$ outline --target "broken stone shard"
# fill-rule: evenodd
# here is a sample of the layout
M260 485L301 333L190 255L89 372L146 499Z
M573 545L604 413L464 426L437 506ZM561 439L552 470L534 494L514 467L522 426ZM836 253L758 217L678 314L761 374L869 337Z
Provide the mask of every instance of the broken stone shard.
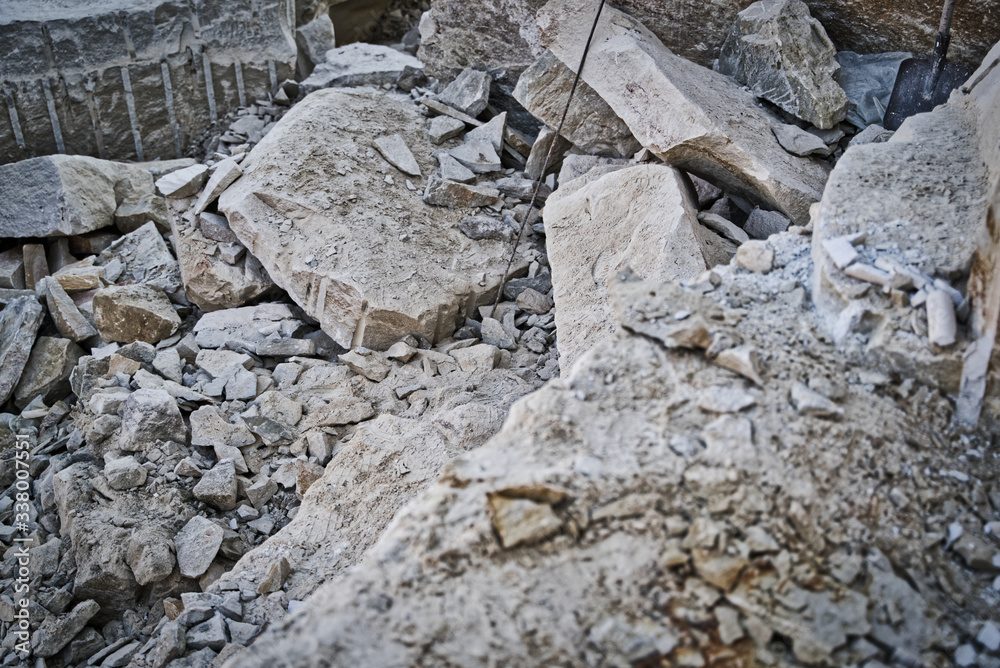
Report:
M616 323L608 297L608 284L617 272L627 266L640 276L652 282L694 278L707 268L702 240L698 233L697 206L680 171L663 165L649 164L626 168L603 175L592 173L566 184L553 193L546 205L546 233L554 296L561 370L566 373L578 357L615 329Z
M604 100L587 84L581 81L573 95L563 128L562 136L587 153L610 157L631 158L641 147L627 126ZM514 90L514 97L533 115L548 126L554 128L558 126L561 119L564 105L575 78L574 73L548 50L534 64L522 73Z
M417 58L387 46L357 42L327 51L324 62L318 64L308 78L301 82L302 89L308 94L320 89L335 87L358 86L378 86L395 83L408 67L423 72L423 65Z
M797 156L806 157L814 155L822 157L829 156L832 152L825 142L819 137L796 126L784 123L772 125L772 130L776 138L783 148L790 153Z
M835 58L836 50L821 24L811 16L808 6L800 0L759 0L740 13L722 48L719 60L719 71L750 87L754 94L768 100L790 113L822 129L830 129L846 117L848 106L847 96L836 81L839 65Z
M0 312L0 404L5 403L13 393L27 363L38 331L44 317L44 310L34 296L22 296L14 299L6 304Z
M321 15L298 28L296 32L296 43L299 49L300 57L304 57L307 61L307 74L316 66L326 61L326 54L335 47L335 29L329 14L323 13Z
M192 491L195 497L223 511L230 510L236 507L237 493L237 486L235 464L232 459L226 459L221 461L203 475Z
M439 96L440 101L472 117L476 117L485 110L489 100L490 86L492 82L492 76L487 72L466 67L444 90Z
M521 545L529 545L546 539L559 532L562 527L562 523L549 504L521 498L510 498L499 495L490 495L489 500L494 526L501 538L503 546L508 549Z
M438 116L430 120L428 130L428 134L431 141L434 145L439 145L450 139L454 138L462 134L465 130L466 124L459 120L448 116Z
M116 208L127 199L139 199L143 194L153 194L152 177L148 171L135 166L78 155L51 155L0 166L0 237L40 237L84 234L113 224Z
M154 447L157 441L171 441L182 443L186 441L187 430L175 399L163 390L139 389L128 396L124 403L121 414L122 418L118 438L118 449L127 452L144 452Z
M204 574L208 569L222 544L224 536L224 530L216 524L201 516L193 516L174 538L177 552L177 561L180 572L184 577L197 578Z
M375 92L334 89L314 93L293 108L251 152L245 173L222 197L218 207L226 213L233 231L267 270L268 274L341 346L384 349L411 333L435 342L445 338L494 293L506 262L506 245L499 241L467 239L456 226L467 213L429 209L419 194L399 185L387 189L376 151L358 142L359 137L379 136L389 127L399 132L424 173L433 173L433 148L427 137L424 120L412 103ZM457 206L494 203L500 195L498 190L453 184L429 179L426 201ZM332 193L352 193L365 196L339 200L335 215L326 214ZM399 269L390 276L381 269L387 262ZM516 272L528 265L519 253ZM356 232L361 224L371 233L360 237ZM326 138L320 146L313 141L317 132ZM351 172L344 172L343 164L353 165ZM458 192L456 201L443 196Z
M582 78L608 103L642 145L665 162L707 179L754 202L781 211L799 225L809 222L809 206L821 197L829 169L814 160L789 155L780 145L769 128L778 120L757 106L753 97L727 78L672 54L657 38L632 17L609 7L602 14ZM537 14L543 44L566 64L578 59L594 18L589 9L567 0L552 0ZM740 109L740 123L731 123L733 109ZM628 77L619 76L622 71L630 72Z
M163 196L169 198L184 198L196 196L204 185L208 177L208 167L201 163L165 174L155 182L156 189Z
M15 404L22 408L38 396L47 405L64 398L70 393L69 376L84 353L80 347L68 339L43 336L39 336L36 341L14 392Z
M242 169L234 158L227 158L216 165L212 174L205 186L195 206L195 213L200 214L211 204L234 182L242 175Z
M153 286L138 284L111 286L98 290L93 299L94 320L98 331L105 342L132 343L136 341L156 343L174 333L180 325L180 318L163 291Z
M413 176L420 177L421 173L419 165L400 134L393 134L374 139L375 146L387 161L404 173Z

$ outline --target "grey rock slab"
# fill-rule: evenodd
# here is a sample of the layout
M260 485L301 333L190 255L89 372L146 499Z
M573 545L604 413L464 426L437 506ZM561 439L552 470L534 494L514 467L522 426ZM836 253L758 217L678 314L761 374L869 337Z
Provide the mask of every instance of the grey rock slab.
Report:
M134 488L145 484L149 471L132 456L113 458L105 465L104 473L111 488L120 491Z
M500 322L492 318L483 318L481 337L484 344L507 350L516 350L518 344L513 337L503 326Z
M177 561L180 572L184 577L195 578L199 577L207 571L222 544L224 536L224 530L216 524L201 516L196 516L191 518L174 538L177 552Z
M44 316L44 309L35 297L23 296L8 302L0 313L0 404L5 403L12 395L26 365Z
M237 485L235 465L232 460L222 460L203 475L192 491L195 497L207 503L220 510L231 510L236 507L237 493Z
M436 155L440 166L439 174L442 180L465 184L472 183L476 178L476 174L470 169L464 165L449 153L442 152Z
M201 164L197 164L168 173L156 180L155 185L158 192L165 197L172 198L184 198L196 196L208 179L208 166Z
M495 150L498 154L502 153L505 132L506 128L507 112L502 112L486 123L469 131L464 138L464 142L486 141L490 142Z
M726 239L735 243L740 244L749 240L748 234L742 229L730 221L716 214L703 212L698 215L698 221L706 227Z
M186 633L186 645L192 649L199 650L207 647L217 651L221 650L225 646L227 639L225 622L222 614L215 614L210 619L188 629Z
M464 235L473 240L490 239L505 241L511 241L516 231L503 220L489 216L470 216L462 219L458 226Z
M822 129L832 128L846 117L849 99L835 79L841 65L835 60L836 50L821 23L812 17L808 6L800 0L760 0L741 11L723 46L719 60L719 71L750 87L754 94L768 100L793 115Z
M531 288L527 288L517 296L516 303L519 308L528 313L539 315L546 313L551 310L553 303L551 298L546 294L541 293Z
M324 62L317 65L309 77L301 82L301 87L307 94L320 89L338 86L380 86L384 84L394 84L408 67L423 71L423 64L416 58L386 46L358 42L329 50L326 54Z
M478 141L468 141L449 151L450 155L467 168L477 174L481 174L500 171L502 167L500 158L490 141L476 140Z
M465 130L466 124L460 120L447 116L436 116L429 122L428 129L428 135L431 142L436 145L439 145L462 134Z
M149 172L136 166L77 155L54 155L24 160L0 166L0 237L42 237L84 234L113 224L115 211L123 201L153 193L153 180Z
M63 615L55 615L46 617L42 622L40 628L32 634L31 643L33 653L40 657L49 657L53 656L69 643L84 627L87 623L100 610L100 606L93 600L87 600L77 604L72 611Z
M487 72L466 67L439 95L438 100L472 117L476 117L485 110L489 100L490 88L492 81L492 76Z
M186 441L186 428L175 399L164 390L154 389L139 389L128 396L124 403L121 414L122 420L119 432L119 449L128 452L142 452L151 448L156 441L171 441L182 443Z
M778 120L757 106L753 95L737 86L731 79L676 56L635 19L610 7L601 15L583 78L628 126L638 141L663 161L697 175L768 208L779 210L801 225L809 221L809 206L821 197L829 169L812 160L789 155L776 140L769 128ZM552 0L538 14L543 44L565 63L577 60L593 20L590 10L565 0ZM740 123L732 123L733 109L740 109Z
M243 423L239 422L232 424L225 419L220 409L214 406L204 406L193 412L190 417L191 433L191 444L196 446L213 447L219 445L231 446L239 448L251 445L255 442L255 438L248 428Z
M112 286L98 290L93 299L94 322L101 337L105 342L130 343L140 341L155 343L173 334L179 328L181 321L172 304L162 290L153 286L140 284Z
M587 82L580 81L571 101L561 135L586 153L615 158L631 158L641 147L627 125ZM575 78L574 72L548 50L537 61L521 74L513 93L518 102L549 127L554 128L559 125L569 93Z
M14 392L15 404L22 408L36 398L40 398L47 406L68 396L71 391L69 380L72 371L84 353L80 347L68 339L43 336L38 336Z
M336 44L334 25L329 15L322 12L319 16L301 26L296 29L296 44L299 48L299 52L307 58L311 66L318 65L326 61L326 53L335 48Z
M106 275L116 260L121 263L121 274L116 278L105 276L109 282L134 282L147 284L160 289L167 293L174 293L182 284L179 264L168 248L163 238L153 222L150 222L118 239L101 252L96 263L105 267Z
M374 145L388 162L404 173L412 176L421 177L420 167L400 133L379 137L374 140Z
M754 207L742 229L750 236L755 239L766 239L770 236L787 230L790 224L790 220L785 216L778 212L765 210L758 207Z
M552 275L561 370L566 373L578 357L604 337L611 335L617 326L608 297L608 283L622 267L628 266L640 276L654 282L693 278L706 270L702 238L698 233L697 206L680 171L664 165L647 164L581 178L563 185L551 195L546 205L547 249Z
M19 246L0 253L0 288L13 289L25 289L24 263L23 252Z
M375 382L379 382L385 379L392 370L392 365L386 358L384 354L364 348L360 348L341 355L338 358L353 371Z
M803 157L814 156L827 157L833 152L821 138L794 125L788 124L775 124L772 128L774 135L783 148L793 155Z
M506 261L506 247L501 241L469 241L455 224L470 212L428 208L427 201L461 208L498 203L499 191L429 179L426 199L401 185L386 187L383 160L368 142L390 128L402 136L424 174L432 173L435 147L428 141L424 118L412 103L373 91L338 89L315 92L291 109L248 155L246 172L219 200L234 232L274 279L340 346L385 349L408 334L417 334L434 343L448 336L495 292ZM521 271L528 263L521 253L514 263ZM396 268L390 275L382 269L390 264ZM317 135L325 137L321 145L314 142Z
M258 347L269 341L285 340L305 325L289 305L278 303L265 303L252 306L220 310L203 315L193 328L197 345L203 348L242 347L256 354Z
M242 169L234 158L226 158L216 165L195 206L195 213L201 214L211 204L234 182L242 175Z

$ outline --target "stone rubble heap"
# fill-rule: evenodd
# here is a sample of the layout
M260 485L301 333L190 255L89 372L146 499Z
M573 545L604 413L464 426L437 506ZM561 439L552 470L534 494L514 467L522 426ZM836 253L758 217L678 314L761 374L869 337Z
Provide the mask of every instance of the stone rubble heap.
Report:
M721 29L717 72L671 51L645 2L628 14L606 6L561 137L554 132L593 16L576 2L550 0L520 17L536 48L469 66L445 67L460 31L446 17L462 9L438 0L420 23L421 45L338 44L328 18L299 29L299 75L227 117L203 158L128 164L80 156L49 156L0 165L0 405L0 665L21 665L15 637L19 545L27 546L31 564L30 641L34 665L154 668L356 665L1000 666L1000 464L995 451L1000 401L990 364L1000 311L997 229L1000 201L1000 44L952 101L890 133L879 126L887 60L837 53L823 26L800 0L760 0ZM17 524L18 434L30 437L30 523Z

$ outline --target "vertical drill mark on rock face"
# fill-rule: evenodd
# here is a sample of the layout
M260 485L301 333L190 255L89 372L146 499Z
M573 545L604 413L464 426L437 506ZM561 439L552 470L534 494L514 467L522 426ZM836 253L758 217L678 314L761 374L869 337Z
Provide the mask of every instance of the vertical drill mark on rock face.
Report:
M4 95L6 102L15 141L20 149L25 150L26 146L19 120L16 104L16 100L14 96L7 87L4 87Z
M207 51L202 51L202 61L204 72L204 78L206 90L206 95L209 107L210 120L214 123L218 119L211 68L211 63Z
M175 114L172 84L168 62L164 59L161 63L161 75L163 83L167 116L172 131L176 157L180 158L182 155L180 137L180 130ZM241 105L243 103L241 98Z
M135 60L137 55L133 40L130 31L128 23L128 13L123 10L119 12L119 18L126 49L131 59Z
M268 70L271 89L273 91L277 86L277 78L274 60L268 59Z
M234 64L234 69L239 103L241 107L246 105L246 96L243 76L242 63L237 60Z
M135 101L131 84L130 73L127 67L121 67L121 73L123 86L135 148L137 159L139 161L144 161L141 134L141 130L136 112Z
M99 106L95 98L94 93L96 85L93 74L91 74L84 84L84 88L88 109L91 119L91 123L99 155L103 159L107 159L107 152L101 127L100 114Z
M57 115L49 80L47 78L40 80L40 83L45 99L53 135L58 153L63 154L66 152L59 119Z

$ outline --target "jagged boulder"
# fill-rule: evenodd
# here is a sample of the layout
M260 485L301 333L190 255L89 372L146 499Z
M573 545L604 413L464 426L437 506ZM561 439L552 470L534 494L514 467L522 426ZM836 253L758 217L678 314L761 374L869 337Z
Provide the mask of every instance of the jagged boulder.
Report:
M435 174L434 147L429 141L424 118L410 101L375 92L331 89L313 93L291 110L248 156L243 177L221 196L219 208L225 213L234 232L278 284L341 345L385 349L407 334L419 334L434 343L451 334L477 307L490 301L497 288L510 246L499 240L472 240L459 232L458 223L472 212L468 209L442 210L425 205L417 185L406 186L407 177L390 164L371 143L387 134L400 134L424 174ZM528 266L522 256L515 259L514 272Z
M808 6L800 0L760 0L741 12L723 46L719 61L719 71L748 86L757 95L821 129L830 129L845 118L848 110L848 98L836 79L840 66L836 59L836 50L819 21L812 17Z

